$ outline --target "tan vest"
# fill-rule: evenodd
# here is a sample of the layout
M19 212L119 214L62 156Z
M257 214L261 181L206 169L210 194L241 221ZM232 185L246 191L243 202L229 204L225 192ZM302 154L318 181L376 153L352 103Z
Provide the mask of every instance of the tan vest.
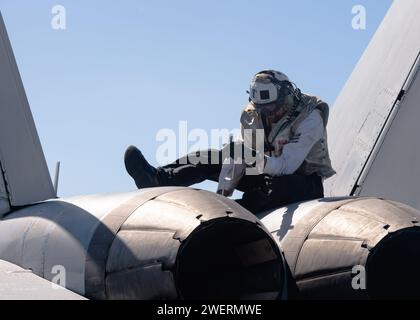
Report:
M284 115L280 121L271 125L272 129L270 133L265 135L265 143L270 149L265 152L267 156L279 157L282 153L283 147L286 142L293 137L297 129L302 122L312 112L319 112L324 122L324 137L315 144L305 159L303 163L296 172L305 175L317 174L324 178L328 178L332 176L336 173L332 168L328 150L326 127L328 122L329 108L328 104L313 96L302 94L302 98L301 102L295 109ZM244 129L249 129L253 130L260 129L264 129L263 121L260 114L251 102L245 108L241 117L241 127L245 145L255 150L255 141L248 140L250 137L244 134Z

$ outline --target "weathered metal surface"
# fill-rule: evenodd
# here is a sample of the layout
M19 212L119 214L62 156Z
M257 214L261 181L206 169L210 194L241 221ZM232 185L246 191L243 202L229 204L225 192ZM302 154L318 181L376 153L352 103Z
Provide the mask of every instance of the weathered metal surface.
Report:
M361 187L359 191L359 195L364 196L370 196L375 195L405 203L414 207L420 210L420 190L419 186L420 176L420 170L418 165L420 162L420 140L417 133L419 127L420 111L420 74L419 69L417 69L412 83L403 99L399 104L395 116L378 149L374 159L367 171L364 180L360 182Z
M85 298L37 276L30 270L26 270L16 265L6 261L0 260L0 300L85 300Z
M231 297L235 298L260 296L275 298L282 296L285 282L284 260L274 240L255 216L231 200L206 191L177 187L148 189L125 194L111 194L99 196L83 196L70 199L54 200L25 208L7 215L0 223L0 257L28 269L48 280L54 278L53 267L58 265L66 267L66 288L90 298L99 299L157 299ZM243 254L244 246L259 253L251 256Z
M326 181L326 196L342 196L351 195L363 181L357 181L366 172L362 172L375 155L377 143L386 132L384 130L392 119L392 115L402 90L410 76L420 51L420 2L416 0L393 1L394 2L365 52L350 77L333 107L328 128L332 163L338 175ZM419 157L419 149L416 141L409 153L405 153L415 138L418 126L412 124L418 116L417 111L413 111L409 115L414 120L406 123L397 119L394 129L400 133L401 140L389 139L395 143L386 154L388 158L376 156L376 160L383 159L394 170L415 170L416 165L410 162L410 156ZM417 186L411 184L412 179L404 180L407 176L403 173L395 182L390 179L384 182L399 190L405 195L397 200L404 201L414 197L412 188ZM383 179L374 184L365 195L376 195L376 187L381 191L382 180L389 178L388 172L383 175ZM412 136L405 140L401 138L409 136L407 130L411 132ZM376 169L371 174L383 174ZM398 190L391 195L400 195ZM393 177L399 173L394 173L389 177ZM418 199L418 192L414 195ZM393 155L389 157L391 151ZM412 203L417 201L412 199Z
M374 198L349 198L345 199L325 199L291 206L261 215L261 220L277 240L284 253L293 278L300 292L294 297L299 298L359 299L384 297L420 297L420 287L416 271L420 264L420 250L416 249L420 240L420 228L418 224L420 212L405 205ZM367 290L355 290L352 285L353 276L352 271L354 267L360 265L367 269ZM393 283L390 279L393 275L399 284ZM395 260L400 265L391 267Z

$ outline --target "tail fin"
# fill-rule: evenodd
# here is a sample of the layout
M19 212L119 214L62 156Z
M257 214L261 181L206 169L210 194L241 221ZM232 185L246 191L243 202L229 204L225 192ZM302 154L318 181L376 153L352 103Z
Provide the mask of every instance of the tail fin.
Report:
M35 125L16 63L4 23L0 12L0 168L0 215L6 213L14 206L21 206L55 197L54 191L50 176Z
M420 34L420 2L416 0L405 0L394 2L368 47L352 74L332 109L329 127L329 132L332 163L338 174L326 182L327 196L345 195L378 196L410 204L420 209L420 171L418 167L420 162L420 121L420 79L419 74Z

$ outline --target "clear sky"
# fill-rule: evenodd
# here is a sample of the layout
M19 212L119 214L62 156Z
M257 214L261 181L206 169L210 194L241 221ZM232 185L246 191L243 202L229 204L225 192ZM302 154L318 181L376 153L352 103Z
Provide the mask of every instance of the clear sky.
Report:
M53 176L56 161L62 161L59 190L60 196L109 192L122 192L134 190L135 186L125 171L123 160L124 149L131 144L138 145L152 164L156 164L156 150L162 142L156 141L156 135L161 128L169 128L178 132L178 121L188 121L188 129L201 128L210 133L211 129L226 128L230 130L238 127L240 113L247 100L246 91L253 73L268 68L284 71L304 92L315 94L332 105L391 4L392 0L322 0L204 1L182 0L174 1L48 0L0 0L0 9L6 24L49 167ZM352 25L352 7L361 4L367 9L367 30L353 30ZM53 6L58 4L66 7L66 30L54 30L51 26ZM214 190L215 184L206 183L200 186Z

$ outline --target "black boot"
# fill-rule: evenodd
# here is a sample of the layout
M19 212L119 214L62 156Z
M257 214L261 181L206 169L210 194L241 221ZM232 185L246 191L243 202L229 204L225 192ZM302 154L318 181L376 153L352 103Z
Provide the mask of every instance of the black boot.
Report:
M139 189L144 188L157 187L161 185L159 181L158 170L149 164L142 154L140 150L134 146L129 146L125 153L124 160L126 169L129 174L135 181L136 185Z

